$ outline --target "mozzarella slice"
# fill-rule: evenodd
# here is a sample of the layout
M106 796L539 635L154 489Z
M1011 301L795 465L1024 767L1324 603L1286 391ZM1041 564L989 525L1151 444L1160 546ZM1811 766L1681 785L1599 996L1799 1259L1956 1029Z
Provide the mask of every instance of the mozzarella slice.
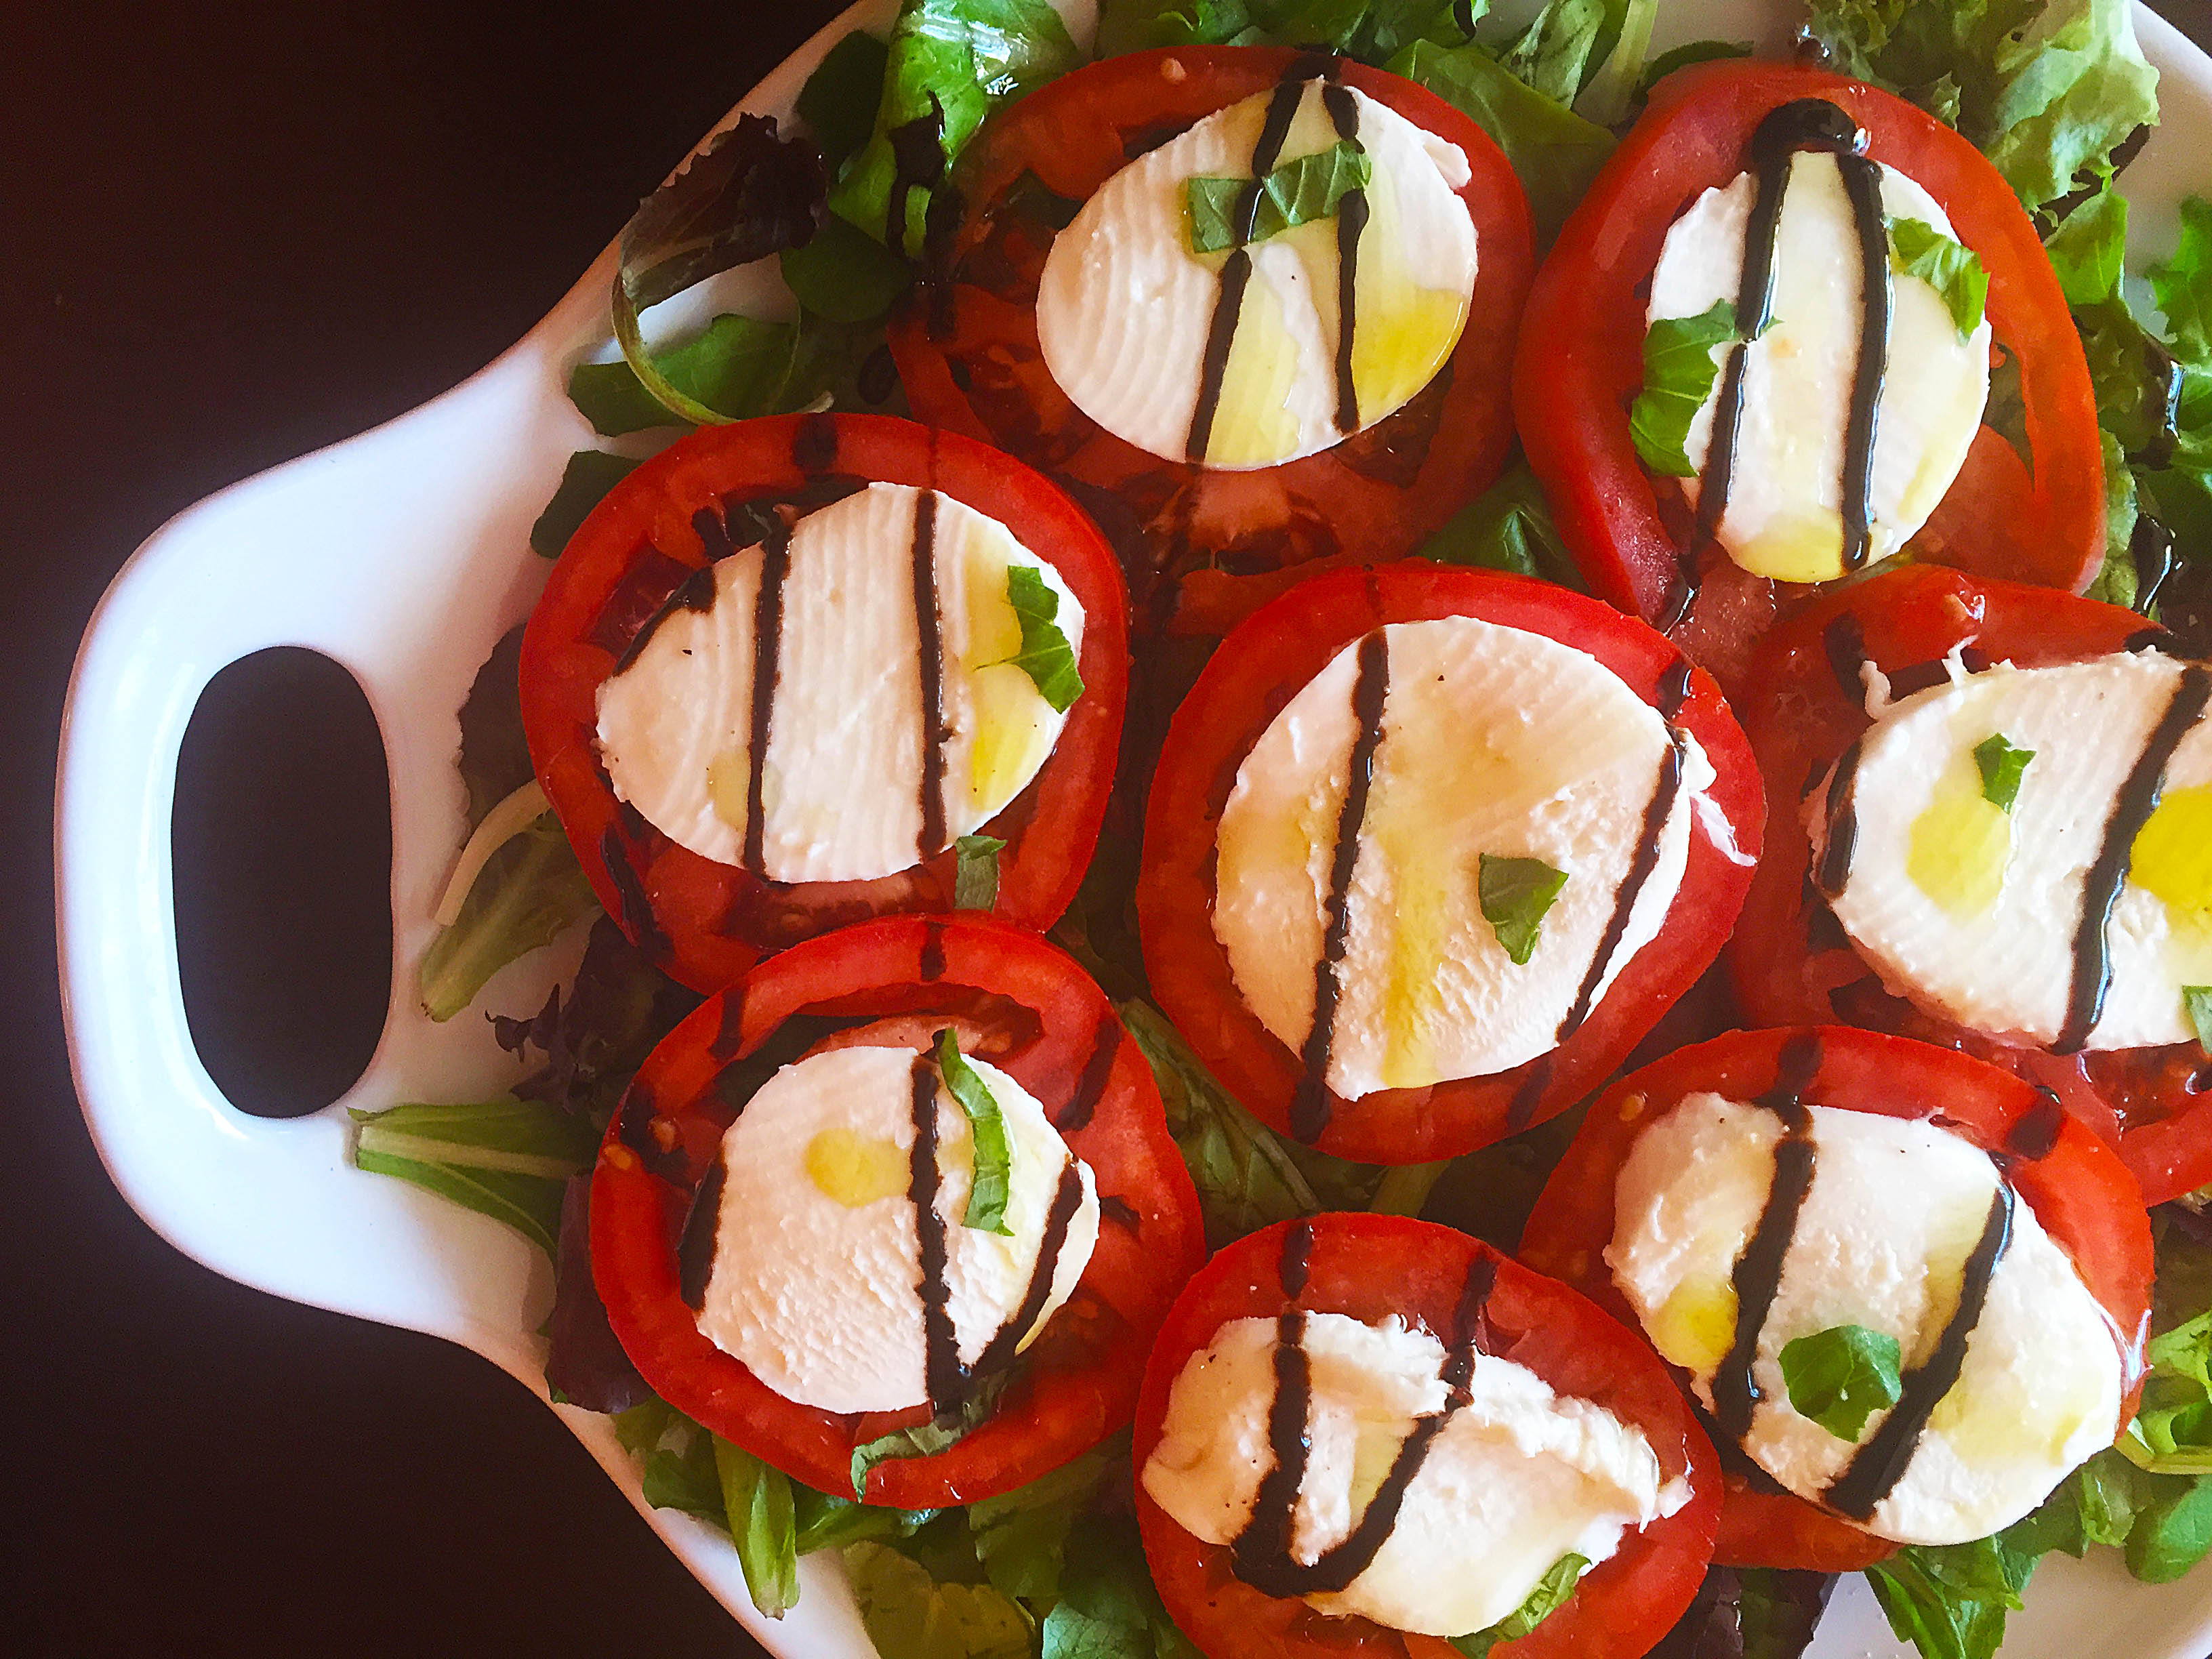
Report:
M1595 961L1645 834L1670 736L1662 719L1595 658L1544 636L1465 617L1386 626L1388 687L1382 733L1347 903L1350 925L1327 1081L1342 1098L1508 1070L1553 1048ZM1221 817L1213 926L1243 999L1269 1030L1296 1053L1310 1029L1339 823L1358 725L1352 702L1358 647L1349 647L1292 697L1243 761ZM1683 785L1658 831L1657 857L1601 971L1590 1006L1662 923L1686 867L1693 797L1714 775L1687 738ZM1478 884L1480 854L1536 859L1568 874L1526 964L1513 963L1480 908Z
M1480 1632L1517 1609L1553 1563L1571 1553L1598 1564L1616 1553L1624 1532L1676 1511L1690 1495L1686 1481L1666 1482L1646 1437L1592 1401L1559 1395L1530 1370L1503 1358L1478 1356L1469 1395L1430 1443L1380 1552L1343 1591L1304 1597L1324 1613L1364 1616L1397 1629L1448 1638ZM1312 1394L1305 1424L1312 1450L1294 1509L1292 1559L1307 1565L1350 1534L1418 1418L1446 1410L1445 1348L1434 1336L1392 1319L1373 1327L1340 1314L1307 1315L1302 1344L1309 1360ZM1275 1396L1276 1321L1247 1317L1223 1326L1171 1384L1161 1438L1140 1473L1146 1492L1186 1530L1208 1544L1231 1544L1250 1520L1261 1480L1274 1465L1268 1420Z
M1806 583L1843 574L1840 502L1845 427L1862 330L1859 236L1834 155L1809 150L1795 155L1780 216L1770 328L1747 349L1742 413L1733 475L1717 538L1736 563L1754 574ZM1877 416L1869 507L1869 562L1898 551L1923 525L1959 472L1979 424L1988 391L1990 328L1985 317L1963 342L1942 298L1921 278L1892 274L1892 323ZM1736 303L1755 179L1750 172L1703 193L1669 229L1652 281L1649 319L1700 316L1719 301ZM1881 167L1882 205L1890 219L1913 219L1956 240L1942 207L1912 179ZM1684 451L1703 474L1723 374L1692 422ZM1692 502L1702 487L1696 478L1683 481Z
M986 823L1026 788L1052 750L1065 720L1012 659L1021 649L1020 623L1006 594L1011 568L1035 569L1058 599L1055 623L1079 654L1083 609L1053 567L1024 548L1001 522L939 493L931 562L941 663L943 840L921 847L925 732L914 558L919 490L880 482L800 519L790 538L768 743L761 778L763 874L777 882L866 880L903 871ZM714 565L711 603L703 610L675 605L599 695L598 745L616 793L681 846L725 865L744 862L749 796L757 611L764 554L757 544Z
M1906 1370L1931 1352L1958 1304L1963 1267L1984 1228L1999 1176L1991 1159L1971 1144L1927 1122L1810 1105L1815 1165L1774 1299L1759 1334L1752 1374L1757 1401L1745 1451L1784 1488L1816 1502L1888 1414L1873 1416L1855 1446L1792 1408L1778 1354L1790 1340L1851 1323L1896 1337ZM1869 1529L1898 1541L1940 1545L1984 1537L2031 1512L2069 1471L2114 1439L2124 1385L2120 1342L2106 1315L2026 1202L2019 1200L1957 1383L1936 1408L1897 1486L1875 1507ZM1640 1134L1616 1180L1614 1231L1604 1258L1659 1352L1690 1374L1700 1401L1712 1407L1714 1375L1734 1340L1738 1310L1731 1274L1766 1205L1781 1121L1771 1111L1703 1092L1687 1097Z
M819 1053L781 1069L746 1104L721 1144L726 1182L718 1212L713 1261L697 1322L702 1332L784 1398L832 1412L901 1411L926 1402L926 1352L915 1207L910 1197L914 1050L854 1046ZM1099 1210L1091 1170L1071 1154L1037 1101L1009 1075L970 1055L1004 1118L1011 1149L1006 1237L962 1224L973 1176L973 1138L963 1109L940 1085L937 1105L939 1183L934 1210L945 1222L950 1312L962 1364L969 1365L1023 1306L1040 1271L1049 1274L1050 1292L1020 1340L1026 1345L1073 1291L1097 1243ZM1054 1197L1071 1160L1081 1182L1081 1200L1061 1238L1047 1237Z
M1044 266L1036 308L1040 343L1048 371L1079 408L1109 432L1158 456L1185 459L1227 251L1200 255L1192 249L1184 188L1191 178L1249 178L1272 91L1219 110L1113 175L1055 240ZM1374 176L1366 189L1370 216L1357 243L1352 369L1360 428L1384 418L1428 383L1449 356L1467 320L1476 269L1476 234L1457 191L1471 177L1465 154L1358 91L1348 91ZM1209 467L1253 468L1285 462L1338 443L1336 362L1340 334L1338 218L1310 222L1249 246L1252 266L1203 459ZM1329 149L1340 140L1317 81L1306 86L1276 165Z
M1889 704L1863 739L1847 799L1853 836L1847 880L1831 906L1860 953L1893 990L1937 1015L1996 1037L2046 1046L2057 1040L2065 1020L2088 872L2101 853L2118 797L2175 696L2185 665L2148 652L2025 671L2003 664ZM2112 976L2087 1047L2116 1048L2194 1041L2181 988L2212 982L2212 722L2197 721L2166 766L2161 805L2130 848L2130 870L2105 933ZM1994 735L2033 753L2008 813L1985 800L1973 750ZM1808 794L1804 808L1817 869L1831 838L1826 787Z

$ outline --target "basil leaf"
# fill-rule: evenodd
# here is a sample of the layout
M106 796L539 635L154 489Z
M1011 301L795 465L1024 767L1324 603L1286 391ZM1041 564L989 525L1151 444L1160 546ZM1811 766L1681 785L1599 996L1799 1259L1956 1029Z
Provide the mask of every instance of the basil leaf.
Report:
M1604 0L1548 0L1499 60L1503 68L1537 92L1563 105L1571 105L1580 92L1585 70L1607 19Z
M884 1461L931 1456L951 1448L989 1419L1012 1373L1009 1370L980 1380L957 1410L906 1428L894 1430L855 1448L851 1458L850 1471L854 1496L865 1502L867 1472Z
M1987 272L1974 252L1923 222L1911 218L1888 219L1890 260L1893 270L1925 281L1946 303L1960 340L1970 337L1984 316L1988 285Z
M1854 1324L1838 1327L1793 1340L1782 1348L1779 1359L1792 1408L1838 1437L1856 1444L1872 1413L1895 1406L1900 1393L1900 1346L1895 1337Z
M857 28L836 43L807 80L796 100L796 110L818 145L827 165L833 170L866 142L872 131L876 111L880 102L889 54L884 42Z
M545 558L557 558L586 516L613 488L641 463L635 459L587 449L572 454L554 496L532 526L529 538L533 550Z
M2209 1054L2212 1054L2212 986L2184 986L2182 991L2187 1012L2201 1048Z
M2112 299L2118 294L2123 276L2128 217L2128 201L2107 179L2092 198L2073 209L2045 239L2045 247L2069 307L2083 307Z
M1644 342L1644 382L1630 410L1631 434L1642 462L1655 473L1683 477L1695 477L1698 470L1689 460L1684 448L1692 422L1711 393L1721 367L1711 349L1739 337L1733 304L1723 300L1698 317L1655 319Z
M349 1111L356 1129L353 1163L364 1170L404 1179L510 1226L553 1255L567 1179L589 1166L596 1147L589 1123L545 1103L510 1098L468 1104L402 1104L380 1112Z
M969 1505L967 1517L976 1554L991 1583L1010 1598L1036 1603L1050 1602L1060 1595L1064 1554L1072 1526L1098 1491L1107 1474L1108 1458L1102 1451L1091 1451L1008 1493Z
M1328 149L1294 159L1271 171L1262 181L1250 241L1257 244L1292 228L1336 215L1343 196L1371 182L1372 161L1358 143L1341 140ZM1240 245L1236 224L1237 204L1252 180L1237 178L1193 177L1185 181L1186 220L1192 247L1199 254L1220 252Z
M569 398L603 436L612 436L679 423L685 419L726 421L775 413L792 372L799 334L795 326L726 313L715 318L702 333L680 346L649 355L650 373L707 412L703 416L684 417L640 375L632 359L580 365L571 373Z
M842 1556L860 1619L877 1652L904 1659L1030 1659L1035 1638L1029 1614L989 1585L936 1581L927 1567L883 1544L870 1541L846 1546Z
M2172 259L2149 268L2148 277L2159 307L2166 321L2169 337L2179 351L2201 361L2212 356L2212 203L2192 196L2181 204L2181 237Z
M1386 68L1437 94L1474 121L1503 149L1528 197L1540 252L1549 246L1566 217L1587 191L1616 143L1611 132L1520 80L1479 44L1448 46L1430 40L1417 40L1391 59Z
M711 1436L712 1454L722 1494L727 1529L737 1549L745 1581L756 1609L768 1618L781 1620L799 1601L796 1536L793 1489L789 1478L752 1454L717 1436Z
M955 909L989 911L994 906L1000 885L999 855L1007 843L1002 839L979 833L957 837L953 844L957 860L954 901Z
M2014 804L2027 766L2036 753L2013 746L2002 733L1995 733L1976 746L1972 752L1981 780L1983 798L2009 814Z
M1517 965L1526 965L1537 945L1541 921L1567 882L1566 873L1533 858L1496 856L1484 853L1479 860L1478 890L1481 910L1510 958Z
M1446 563L1504 570L1585 591L1580 572L1558 532L1541 486L1524 459L1517 462L1480 496L1459 509L1420 549L1418 556Z
M1012 1231L1004 1219L1009 1196L1011 1155L1008 1136L1000 1108L980 1074L959 1054L954 1032L949 1028L939 1032L936 1050L938 1070L946 1087L963 1109L970 1125L973 1144L973 1176L963 1224L970 1229L1011 1237Z
M1480 1632L1449 1639L1451 1645L1468 1659L1486 1659L1494 1646L1526 1637L1571 1596L1579 1577L1589 1565L1585 1558L1569 1553L1549 1568L1519 1608L1499 1622Z
M1024 670L1041 696L1057 712L1065 713L1085 690L1073 649L1056 622L1060 596L1036 567L1015 562L1007 568L1007 600L1015 611L1020 630L1020 652L1003 660Z

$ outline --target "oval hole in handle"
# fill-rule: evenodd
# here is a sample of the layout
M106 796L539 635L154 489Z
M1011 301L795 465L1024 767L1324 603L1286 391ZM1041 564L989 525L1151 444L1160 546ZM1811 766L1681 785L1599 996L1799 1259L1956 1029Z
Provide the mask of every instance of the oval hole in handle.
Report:
M175 913L180 977L191 1037L216 1085L244 1113L290 1118L322 1109L352 1087L374 1053L390 999L392 830L388 778L382 739L365 695L345 668L313 650L287 647L263 650L226 666L208 684L192 715L179 752L173 823Z

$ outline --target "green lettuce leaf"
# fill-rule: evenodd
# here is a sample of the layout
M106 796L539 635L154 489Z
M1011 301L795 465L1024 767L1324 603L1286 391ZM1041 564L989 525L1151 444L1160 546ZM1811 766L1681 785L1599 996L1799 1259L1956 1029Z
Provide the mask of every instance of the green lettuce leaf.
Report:
M1977 254L1919 220L1907 218L1888 220L1891 264L1894 270L1926 282L1946 303L1960 340L1967 339L1981 322L1985 306L1989 278Z
M915 268L843 220L832 218L804 246L784 252L779 262L783 280L806 312L835 323L861 324L881 319L913 283Z
M1739 338L1733 304L1723 300L1700 316L1653 321L1644 342L1644 382L1631 409L1631 434L1641 460L1654 472L1681 477L1695 477L1697 470L1686 455L1685 446L1692 420L1711 392L1721 367L1712 348Z
M903 1659L1030 1659L1034 1637L1031 1620L1023 1607L989 1585L937 1582L926 1566L883 1543L866 1541L848 1545L841 1552L863 1624L878 1652Z
M684 1419L689 1431L673 1443L657 1447L648 1453L641 1474L641 1493L651 1508L679 1510L712 1525L727 1528L726 1501L710 1437Z
M553 498L532 527L529 539L533 550L546 558L557 558L584 520L612 488L640 464L636 459L593 449L572 453Z
M910 1538L942 1512L933 1510L910 1511L859 1503L850 1498L820 1492L801 1483L792 1483L794 1508L796 1550L802 1556L820 1549L871 1540L898 1540Z
M1753 54L1753 44L1747 41L1710 39L1685 43L1652 58L1644 70L1639 84L1639 92L1645 96L1662 81L1676 70L1700 63L1748 58Z
M2124 608L2135 608L2140 586L2131 539L2140 511L2136 477L2115 435L2111 431L2100 431L2106 486L2106 555L2084 596Z
M1865 1570L1865 1575L1895 1635L1913 1644L1925 1659L1991 1659L2002 1644L2008 1611L2017 1610L2036 1559L1998 1535L1956 1546L1908 1546L1885 1562Z
M1517 965L1526 965L1539 942L1541 921L1566 884L1567 873L1534 858L1482 854L1479 861L1478 889L1480 908L1508 956Z
M2069 212L2045 239L2045 247L2069 307L2090 306L2112 298L2119 293L2124 268L2128 218L2127 199L2106 179L2094 195Z
M1064 1554L1072 1527L1098 1491L1108 1473L1108 1456L1103 1450L1086 1453L1011 1492L969 1505L966 1514L976 1554L991 1583L1010 1599L1047 1605L1060 1596ZM1125 1436L1121 1455L1127 1456Z
M1253 9L1243 0L1106 0L1100 10L1097 51L1101 58L1151 48L1193 45L1262 44L1267 32L1254 21Z
M2201 1048L2212 1054L2212 986L2187 986L2183 988L2185 1006Z
M1016 614L1020 630L1020 650L1007 660L1027 673L1042 697L1058 712L1064 713L1083 693L1084 686L1073 647L1057 623L1059 594L1034 566L1013 562L1007 570L1007 598Z
M1792 1409L1844 1441L1856 1444L1872 1413L1895 1406L1900 1393L1900 1346L1894 1336L1856 1325L1844 1325L1792 1340L1781 1349L1779 1360Z
M1501 67L1530 88L1563 106L1571 106L1581 90L1587 67L1607 21L1604 0L1549 0L1500 58Z
M1480 495L1459 509L1421 548L1418 556L1445 563L1504 570L1585 591L1579 570L1558 532L1542 488L1525 460L1519 460Z
M797 1551L793 1486L788 1477L755 1455L716 1436L712 1436L712 1454L723 1499L726 1523L737 1549L748 1589L756 1608L766 1617L780 1620L798 1603Z
M405 1180L515 1228L552 1256L555 1250L567 1178L590 1166L597 1142L588 1122L541 1102L504 1098L465 1104L402 1104L380 1112L349 1111L356 1129L353 1162L360 1169Z
M1271 171L1262 182L1250 242L1261 242L1299 225L1335 216L1343 196L1371 182L1372 161L1358 143L1341 140L1327 149L1295 159ZM1186 216L1192 248L1198 253L1221 252L1238 246L1237 205L1251 180L1239 178L1192 177L1185 181Z
M768 322L726 313L714 319L702 333L683 344L650 355L653 370L683 396L710 409L716 419L736 420L776 412L793 368L799 331L794 325ZM571 374L568 392L572 401L602 435L611 436L681 423L682 418L643 382L630 361L620 359L611 362L580 364Z
M2178 352L2201 363L2212 358L2212 203L2193 196L2181 204L2181 238L2172 258L2151 268L2148 274L2153 291L2166 324L2166 336Z
M909 260L921 258L935 187L992 108L1076 66L1080 58L1058 13L1046 0L904 0L891 28L872 134L845 162L829 196L830 210Z
M1486 1659L1493 1647L1526 1637L1571 1596L1580 1575L1590 1565L1585 1558L1570 1553L1549 1567L1523 1603L1506 1618L1480 1632L1453 1638L1450 1644L1468 1659Z
M1011 1155L1008 1134L999 1105L982 1079L959 1053L954 1032L949 1028L939 1033L936 1048L937 1066L946 1087L963 1109L970 1127L973 1146L973 1176L963 1223L969 1229L1010 1237L1012 1233L1005 1218L1010 1190Z
M1636 107L1644 85L1651 34L1657 17L1658 0L1606 0L1604 25L1593 53L1597 66L1588 72L1574 106L1577 112L1596 125L1610 127L1626 120Z
M596 897L556 818L546 811L503 843L482 866L453 922L435 934L418 969L418 991L423 1006L434 1020L447 1020L466 1007L495 972L524 954L546 945L599 909Z
M969 834L955 839L956 868L954 908L966 910L989 910L994 906L1000 885L1000 855L1007 843L1002 839L981 834Z
M1146 1566L1136 1529L1129 1516L1092 1514L1068 1537L1060 1594L1043 1620L1038 1659L1200 1659L1199 1650L1177 1628L1166 1612Z
M885 43L864 31L854 30L836 42L803 87L796 101L797 112L821 150L826 164L834 170L869 140L880 100L889 55Z

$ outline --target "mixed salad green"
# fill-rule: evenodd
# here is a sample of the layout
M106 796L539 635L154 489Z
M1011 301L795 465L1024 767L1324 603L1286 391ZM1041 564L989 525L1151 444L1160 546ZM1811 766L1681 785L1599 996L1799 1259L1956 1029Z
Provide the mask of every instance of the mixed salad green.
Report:
M1161 1608L1138 1545L1125 1437L1006 1497L946 1511L892 1511L805 1487L653 1398L615 1343L591 1286L584 1215L592 1152L630 1074L697 998L656 973L602 915L570 986L528 1018L491 1017L501 1044L539 1063L507 1098L357 1114L359 1166L416 1182L514 1226L557 1261L548 1376L556 1400L611 1413L653 1505L680 1509L730 1533L757 1607L775 1618L799 1599L798 1557L838 1549L878 1647L902 1659L1163 1659L1196 1652ZM941 181L990 111L1084 61L1047 0L904 0L885 38L855 31L836 43L798 99L805 137L744 118L645 204L623 235L612 304L620 357L577 368L568 393L606 445L575 454L530 539L549 558L637 460L696 424L802 409L905 410L884 330L957 208ZM2212 203L2191 201L2173 256L2148 271L2150 309L2126 280L2124 172L2156 117L2155 75L2136 49L2124 0L1816 0L1804 16L1800 49L1916 101L1978 143L2035 216L2088 353L2108 460L2108 556L2093 592L2212 641ZM1097 54L1193 42L1318 46L1413 78L1468 113L1511 159L1547 243L1658 80L1686 64L1750 50L1720 40L1650 54L1657 0L1553 0L1519 28L1489 16L1487 0L1106 0ZM2157 1301L2142 1411L2122 1443L2081 1467L2029 1518L1978 1543L1905 1549L1867 1574L1894 1630L1933 1659L1990 1656L2040 1557L2112 1546L2142 1580L2172 1579L2212 1549L2212 1223L2187 1200L2159 1212ZM1275 1135L1224 1092L1148 999L1134 927L1135 817L1113 816L1079 898L1053 935L1103 984L1154 1069L1215 1245L1285 1218L1341 1208L1426 1214L1510 1248L1577 1114L1451 1164L1385 1170L1340 1162ZM592 892L532 775L515 689L519 629L485 663L460 717L472 844L420 975L422 1004L439 1020L463 1012L497 969L598 913ZM1659 1654L1793 1656L1808 1643L1831 1583L1818 1574L1718 1569ZM1427 556L1580 585L1531 472L1518 463L1435 535ZM1783 1357L1799 1409L1861 1419L1896 1389L1897 1352L1833 1332L1826 1349ZM726 269L773 256L799 307L789 321L726 313L681 341L647 338L650 308ZM1650 465L1680 472L1680 427L1706 392L1655 362L1637 438ZM1898 258L1929 263L1958 307L1980 311L1970 255L1899 228ZM1731 316L1655 327L1649 351L1704 367ZM1282 180L1283 222L1346 185L1340 158ZM989 903L999 843L972 836L959 845L960 902ZM1459 1644L1469 1654L1527 1631L1564 1595L1540 1589L1511 1621ZM2025 444L2002 367L1993 379L1990 422ZM854 1462L930 1449L890 1437Z

